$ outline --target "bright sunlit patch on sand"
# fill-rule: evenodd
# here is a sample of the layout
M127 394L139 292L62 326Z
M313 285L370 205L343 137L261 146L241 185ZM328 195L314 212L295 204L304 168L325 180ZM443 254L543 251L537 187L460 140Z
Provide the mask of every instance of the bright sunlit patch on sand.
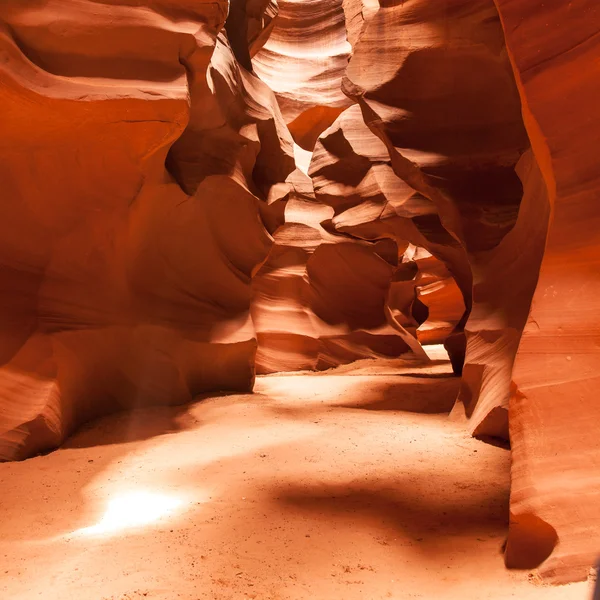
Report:
M183 500L180 498L147 491L134 491L115 495L108 503L107 508L100 522L95 525L77 530L75 534L86 535L108 534L125 529L145 526L173 513L183 504Z

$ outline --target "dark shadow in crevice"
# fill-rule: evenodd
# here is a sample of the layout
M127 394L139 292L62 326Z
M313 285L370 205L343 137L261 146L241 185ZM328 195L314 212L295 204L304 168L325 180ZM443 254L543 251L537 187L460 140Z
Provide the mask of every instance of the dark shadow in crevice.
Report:
M443 379L456 378L457 376L453 373L430 373L408 372L404 372L398 375L403 376L414 378L433 379Z

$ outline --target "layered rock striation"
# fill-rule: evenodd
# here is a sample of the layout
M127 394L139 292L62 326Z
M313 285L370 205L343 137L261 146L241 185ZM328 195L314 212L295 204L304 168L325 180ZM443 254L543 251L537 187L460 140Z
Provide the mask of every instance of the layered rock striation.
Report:
M549 221L537 287L512 374L514 384L509 407L512 456L511 520L507 549L507 564L522 568L545 559L539 570L546 579L559 583L584 578L597 557L600 540L600 449L597 432L597 417L600 412L597 390L600 370L600 209L598 205L600 178L595 151L600 123L600 107L596 101L600 83L598 57L600 53L600 7L593 1L548 4L541 12L536 3L496 0L521 97L524 122L529 135L535 164L524 177L532 193L528 235L534 235L540 220Z
M46 2L3 2L0 8L0 120L0 186L3 191L0 225L0 302L2 308L0 390L0 459L22 458L57 446L79 423L106 412L149 404L182 403L208 390L251 390L254 381L256 340L249 313L252 275L266 258L273 242L270 233L282 220L287 189L285 179L294 167L292 141L270 89L236 61L224 30L228 2L68 2L53 0Z

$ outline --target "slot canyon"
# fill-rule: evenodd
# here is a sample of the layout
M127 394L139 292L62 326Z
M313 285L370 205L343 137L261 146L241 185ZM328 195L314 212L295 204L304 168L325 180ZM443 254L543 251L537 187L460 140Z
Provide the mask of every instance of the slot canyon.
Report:
M0 0L0 600L359 600L364 599L587 600L600 598L596 583L600 544L600 2L588 0Z

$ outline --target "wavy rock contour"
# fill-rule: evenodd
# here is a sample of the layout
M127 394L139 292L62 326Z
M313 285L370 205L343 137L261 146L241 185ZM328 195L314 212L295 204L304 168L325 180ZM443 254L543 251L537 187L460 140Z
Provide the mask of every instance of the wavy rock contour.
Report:
M3 2L0 7L1 89L0 181L4 194L0 232L2 328L0 332L0 459L22 458L58 445L79 423L106 412L143 405L182 403L207 390L251 390L253 382L256 340L249 313L251 275L265 259L273 242L269 233L281 220L286 193L285 178L294 167L292 142L269 88L237 64L222 28L227 14L227 2L91 2L53 0L43 3ZM187 144L190 138L197 142L193 153Z
M539 279L513 370L514 387L509 410L513 461L511 499L511 517L507 551L507 565L527 568L532 559L539 564L542 576L557 583L584 579L596 560L600 541L600 447L597 434L597 417L600 413L597 391L600 369L600 216L598 201L600 179L595 152L600 112L596 99L600 85L598 58L600 50L600 7L593 1L548 4L542 14L531 2L496 0L523 106L523 115L537 165L527 177L537 218L550 219Z

